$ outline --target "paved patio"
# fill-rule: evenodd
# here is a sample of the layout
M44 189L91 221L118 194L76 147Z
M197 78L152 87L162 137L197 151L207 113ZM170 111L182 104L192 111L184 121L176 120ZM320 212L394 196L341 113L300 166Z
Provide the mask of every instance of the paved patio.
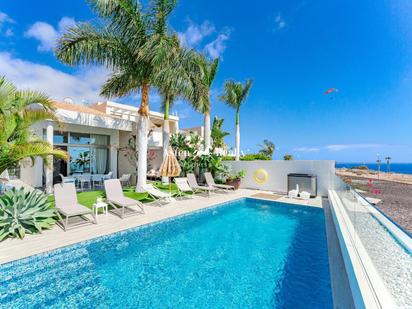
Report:
M266 199L275 199L282 202L322 207L322 200L319 198L308 201L294 200L268 192L264 192L255 190L240 189L233 193L221 193L213 194L209 197L202 195L197 195L192 199L189 198L176 201L161 207L148 204L145 205L145 214L129 217L122 219L110 213L107 216L102 214L98 216L98 224L87 225L65 232L57 226L50 230L45 231L41 234L33 235L27 235L23 240L17 239L8 239L0 243L0 264L23 258L32 255L37 254L98 237L168 218L213 206L217 204L245 197L252 197Z

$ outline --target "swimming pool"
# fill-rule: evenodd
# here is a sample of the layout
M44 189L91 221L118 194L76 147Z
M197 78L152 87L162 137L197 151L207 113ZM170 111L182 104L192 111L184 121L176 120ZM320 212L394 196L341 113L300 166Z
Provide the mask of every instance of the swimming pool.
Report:
M150 308L332 308L332 302L323 209L290 205L283 203L246 198L227 203L191 214L115 234L6 264L0 266L0 307L55 307Z

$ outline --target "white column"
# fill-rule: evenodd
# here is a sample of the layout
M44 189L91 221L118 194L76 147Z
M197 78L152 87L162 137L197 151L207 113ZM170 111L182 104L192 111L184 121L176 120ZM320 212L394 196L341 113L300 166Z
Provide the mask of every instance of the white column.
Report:
M113 174L112 178L117 178L119 177L117 167L118 169L118 151L120 140L120 135L118 130L116 130L116 131L112 133L110 137L111 138L110 145L111 143L110 152L110 170Z
M48 156L48 161L46 164L45 172L46 184L46 193L52 193L53 181L53 156ZM53 146L53 141L54 129L52 124L48 123L46 130L46 138L47 142Z

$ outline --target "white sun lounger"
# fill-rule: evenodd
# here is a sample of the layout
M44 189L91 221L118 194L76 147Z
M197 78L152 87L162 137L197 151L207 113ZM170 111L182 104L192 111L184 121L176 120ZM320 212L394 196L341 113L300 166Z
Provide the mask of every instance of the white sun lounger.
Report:
M187 173L187 176L188 182L190 186L195 192L200 191L207 192L209 196L210 194L210 193L215 191L215 189L214 187L206 186L200 186L197 182L195 175L192 173Z
M90 209L78 203L76 192L75 183L61 183L54 185L55 206L58 211L59 223L65 232L69 228L82 224L87 223L97 223L96 218L94 212ZM69 227L69 217L80 217L84 220ZM94 218L91 221L86 215L90 215ZM66 218L64 219L60 216L62 215Z
M132 211L127 215L142 214L144 213L143 205L141 202L131 198L125 197L122 190L121 184L119 179L110 179L104 181L104 185L106 194L106 199L108 204L109 204L114 208L114 212L121 218L125 218L125 209Z
M163 206L162 202L167 203L171 203L169 202L173 201L172 195L169 193L164 192L155 187L151 184L144 184L146 185L142 185L142 188L148 193L150 197L152 197L159 206Z
M195 191L191 188L188 182L188 179L184 177L179 177L181 178L174 178L174 183L175 181L178 190L178 194L180 198L183 198L183 193L191 193L188 195L184 195L187 196L189 198L193 198L194 196Z
M216 184L213 177L211 173L207 172L204 173L204 174L206 181L207 185L211 187L228 191L231 190L235 191L235 187L231 185L220 184Z

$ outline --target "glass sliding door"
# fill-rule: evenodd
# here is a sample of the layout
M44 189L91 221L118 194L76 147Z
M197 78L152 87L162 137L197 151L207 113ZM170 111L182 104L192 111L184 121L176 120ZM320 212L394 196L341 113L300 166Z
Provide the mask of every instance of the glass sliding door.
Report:
M107 147L109 143L109 137L104 135L90 134L90 139L93 146L91 149L91 168L93 174L104 174L108 172L109 162L108 160L109 156L109 152Z
M70 164L70 174L77 173L91 173L90 165L91 159L90 147L69 147L68 150L69 150Z
M53 179L54 183L60 182L59 174L66 176L78 173L82 174L86 173L99 174L107 174L110 170L110 161L109 154L110 136L106 135L83 133L70 132L54 131L54 147L62 149L68 152L69 160L67 163L62 160L54 159ZM44 134L44 138L46 138L45 131Z

